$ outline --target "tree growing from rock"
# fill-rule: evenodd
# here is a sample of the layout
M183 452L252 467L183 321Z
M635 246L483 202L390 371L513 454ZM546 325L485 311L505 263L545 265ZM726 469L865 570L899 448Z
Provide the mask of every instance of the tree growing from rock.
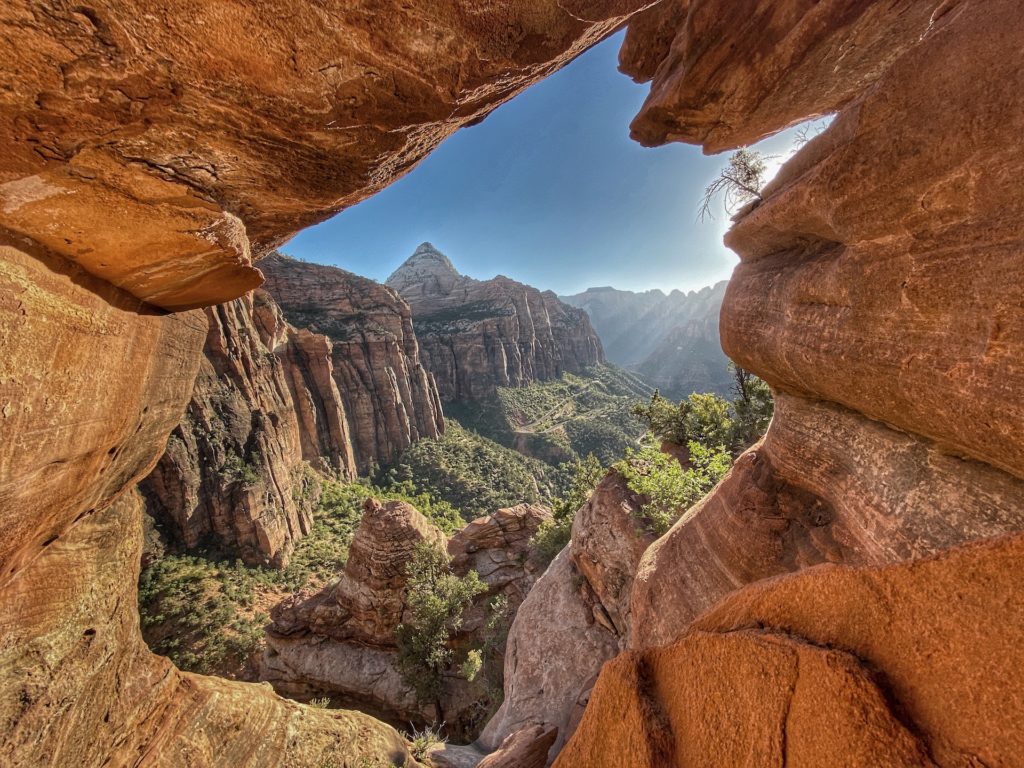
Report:
M705 189L701 202L699 219L714 218L712 211L714 200L721 196L725 212L730 215L747 203L762 199L761 192L764 185L769 157L757 151L744 148L738 150L731 155L728 163Z
M407 577L405 601L409 619L395 629L399 652L398 665L404 681L412 688L421 703L433 702L438 720L442 718L440 699L444 675L452 666L453 652L448 643L461 626L463 613L476 596L487 589L474 570L462 578L451 572L447 555L428 542L421 542L416 548L406 570Z

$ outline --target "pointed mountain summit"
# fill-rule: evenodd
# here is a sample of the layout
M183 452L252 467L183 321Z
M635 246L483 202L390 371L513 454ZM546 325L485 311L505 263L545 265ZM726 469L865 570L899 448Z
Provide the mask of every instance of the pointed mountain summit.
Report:
M427 241L418 246L412 255L390 275L385 284L402 294L407 300L424 295L449 294L460 281L468 279L463 277L454 266L449 258Z
M522 387L536 381L552 380L567 372L580 373L605 361L601 344L585 312L561 302L553 292L545 292L503 276L481 281L459 273L450 260L430 243L423 243L385 282L409 304L424 364L434 376L443 402L493 399L498 387Z

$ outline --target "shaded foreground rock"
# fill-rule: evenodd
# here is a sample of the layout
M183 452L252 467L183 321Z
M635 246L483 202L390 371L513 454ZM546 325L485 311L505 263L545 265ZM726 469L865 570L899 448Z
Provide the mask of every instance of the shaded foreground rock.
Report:
M407 757L405 742L394 730L361 713L312 709L277 697L268 686L245 684L178 672L167 659L150 654L140 635L135 596L141 547L141 498L130 492L110 507L86 515L70 530L0 588L0 600L7 604L33 594L46 594L28 610L0 612L0 665L7 681L0 693L0 716L6 724L0 736L0 762L11 768L84 765L233 766L319 766L328 761Z
M481 735L480 743L488 749L496 749L501 742L526 725L539 725L558 731L551 741L554 756L575 728L602 664L615 656L630 635L629 597L633 576L644 550L655 538L644 530L635 514L639 509L639 499L626 488L623 478L611 471L576 515L570 544L556 557L522 604L510 631L505 660L504 702Z
M521 387L531 383L553 379L567 372L576 374L605 361L601 343L585 313L560 301L554 293L537 289L502 276L482 281L459 274L448 258L426 242L387 279L387 285L400 293L411 307L425 365L434 376L442 401L484 400L495 396L497 387Z
M1024 537L1017 535L959 547L934 557L881 568L856 568L825 565L783 578L762 582L732 595L697 620L682 640L666 648L627 652L606 667L578 731L555 765L569 766L700 766L734 753L732 764L766 764L780 761L790 765L914 766L1013 765L1023 749L1017 704L1024 696L1024 682L1015 672L1024 662L1024 615L1010 607L1024 587L1024 576L1015 565L1024 552Z
M460 649L481 648L488 638L491 600L499 594L505 598L510 622L537 576L538 565L529 540L551 513L544 507L521 505L472 522L448 539L410 504L398 501L379 502L370 498L365 504L363 517L353 539L344 572L337 584L318 593L303 591L274 607L260 676L280 691L305 696L325 693L396 723L433 723L437 715L434 702L421 702L401 677L395 629L408 618L405 602L406 568L418 546L425 541L450 554L452 571L460 577L475 569L488 590L467 608L453 645ZM453 673L446 676L439 701L448 732L467 739L475 735L488 693L483 677L472 683Z

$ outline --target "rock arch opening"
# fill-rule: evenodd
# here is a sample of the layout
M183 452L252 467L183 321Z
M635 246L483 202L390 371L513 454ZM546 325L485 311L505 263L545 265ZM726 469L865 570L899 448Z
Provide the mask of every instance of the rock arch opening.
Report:
M745 145L808 117L837 112L834 123L793 158L729 233L742 261L726 295L721 337L728 353L772 384L780 410L767 437L688 518L642 552L628 601L597 594L610 622L629 608L631 649L606 666L559 765L687 764L721 754L720 732L743 726L733 744L765 759L827 764L836 755L896 755L906 764L1012 763L1021 752L1018 709L989 703L1019 701L1020 617L1008 608L1019 591L1020 518L1024 511L1021 378L1021 100L1007 85L1020 80L1020 9L1012 2L798 3L662 2L632 17L644 3L589 1L479 7L452 2L324 7L206 5L187 21L116 1L82 12L14 2L0 14L10 80L0 124L9 152L0 165L0 340L0 520L9 533L0 544L0 757L9 765L307 765L407 760L409 747L396 732L366 716L302 707L256 687L181 672L143 647L134 605L142 530L135 484L157 460L188 401L209 326L195 309L233 299L259 284L254 261L291 233L388 184L445 137L629 21L622 59L625 69L653 86L632 131L642 144L687 140L712 151ZM722 668L773 672L736 677L736 706L715 710ZM542 723L523 749L545 752ZM805 514L819 501L829 515Z

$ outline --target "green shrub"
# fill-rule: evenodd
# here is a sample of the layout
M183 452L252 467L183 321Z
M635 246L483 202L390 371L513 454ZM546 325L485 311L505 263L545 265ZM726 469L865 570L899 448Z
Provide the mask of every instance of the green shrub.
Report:
M378 476L378 484L386 488L398 487L417 494L426 493L433 499L442 500L460 512L464 522L489 514L500 508L547 500L550 495L550 484L546 477L550 468L540 462L521 455L462 427L456 421L448 420L445 433L439 439L423 439L410 446L393 466Z
M629 452L626 458L614 467L625 479L629 488L645 499L640 511L641 519L653 533L661 537L694 504L702 498L726 473L731 463L731 457L724 449L710 450L692 441L689 446L691 456L689 469L684 469L677 459L651 447Z
M656 390L648 402L636 404L632 412L656 438L683 445L695 442L709 449L725 446L736 456L762 437L772 418L773 404L770 389L764 381L731 363L730 370L734 378L733 399L729 401L710 393L693 393L686 400L676 403L665 398Z
M448 557L429 542L420 542L407 566L406 605L410 618L395 630L399 653L398 664L404 681L414 691L420 702L436 702L441 691L443 673L449 669L453 654L447 643L461 625L463 610L486 588L474 570L464 577L458 577L450 571Z

